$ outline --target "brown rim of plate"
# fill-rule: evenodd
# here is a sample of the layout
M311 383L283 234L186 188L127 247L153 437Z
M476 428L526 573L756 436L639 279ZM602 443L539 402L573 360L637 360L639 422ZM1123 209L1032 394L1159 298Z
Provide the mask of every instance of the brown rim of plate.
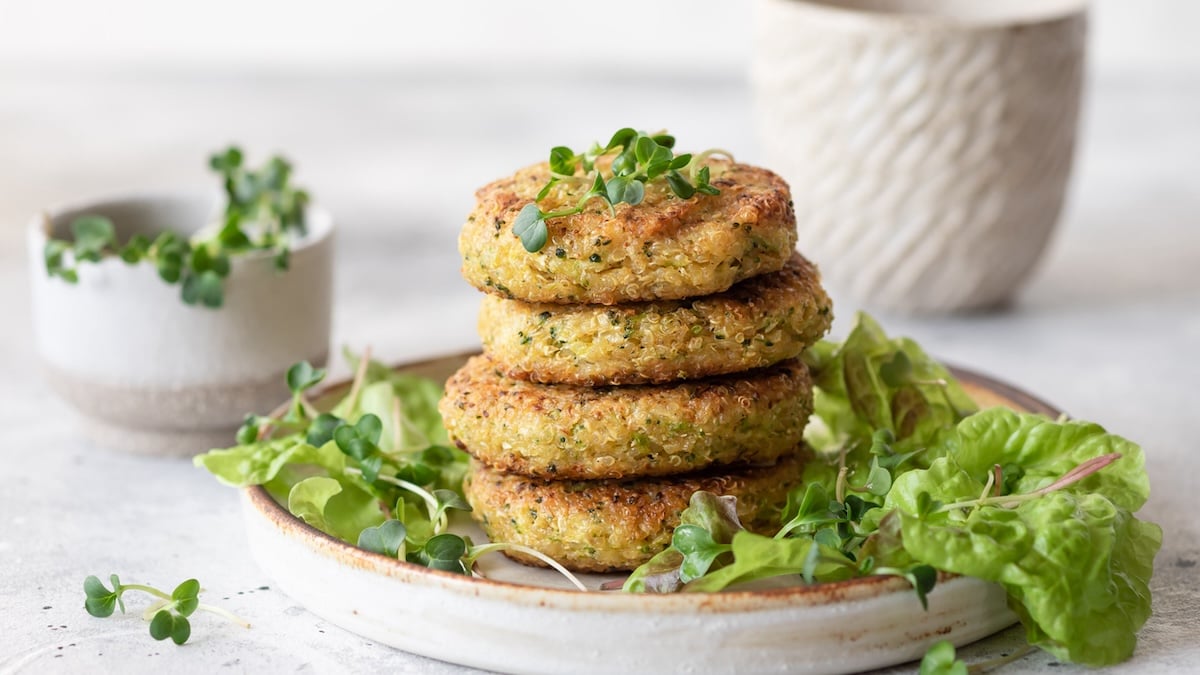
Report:
M315 528L294 516L272 498L262 486L243 488L243 495L253 508L268 519L276 529L316 551L356 568L403 580L432 583L452 592L477 596L488 590L533 606L577 606L581 602L596 602L594 609L640 611L730 613L761 610L772 607L814 606L867 599L891 592L910 591L910 582L894 576L870 576L842 581L760 590L724 591L713 593L626 593L622 591L599 591L585 592L526 585L435 570L355 547ZM1038 397L991 377L965 368L946 365L961 383L995 393L1025 411L1057 418L1062 412ZM458 358L466 359L476 352L427 359L395 366L395 370L415 369ZM317 389L312 398L318 399L350 385L350 379L346 379ZM939 580L953 579L956 575L939 573Z

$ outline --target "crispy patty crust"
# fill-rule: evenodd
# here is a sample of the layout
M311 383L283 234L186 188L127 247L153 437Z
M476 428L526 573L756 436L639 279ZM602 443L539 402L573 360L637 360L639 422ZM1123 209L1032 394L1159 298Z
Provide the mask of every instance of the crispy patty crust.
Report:
M528 253L512 230L513 221L523 207L531 203L550 177L547 163L530 166L478 190L477 205L463 227L459 239L463 276L482 291L530 302L608 304L701 296L725 291L739 281L781 269L790 258L796 242L795 216L788 187L780 177L765 169L723 160L709 160L711 182L721 193L680 199L659 181L648 186L642 204L617 204L614 217L602 201L593 200L582 213L548 220L549 240L538 253ZM559 184L538 205L545 212L573 206L582 190Z
M478 459L500 470L550 479L593 479L672 475L698 470L713 465L772 462L796 450L812 408L811 380L806 366L796 358L752 372L668 384L594 388L574 385L544 385L508 378L489 356L474 357L448 381L439 408L451 440Z
M783 270L741 282L724 293L690 300L662 301L605 306L532 303L486 296L477 323L485 350L510 377L538 382L590 385L657 383L731 373L768 366L797 356L826 333L832 321L832 304L821 285L817 268L797 253Z
M776 464L656 479L583 481L550 481L499 472L475 460L464 484L464 492L473 509L472 516L480 523L492 541L523 544L544 553L571 570L582 572L608 572L632 570L667 547L693 492L700 490L737 497L738 516L748 529L765 534L775 531L789 491L800 483L805 453L794 453ZM526 564L542 565L534 558L505 551L511 557Z

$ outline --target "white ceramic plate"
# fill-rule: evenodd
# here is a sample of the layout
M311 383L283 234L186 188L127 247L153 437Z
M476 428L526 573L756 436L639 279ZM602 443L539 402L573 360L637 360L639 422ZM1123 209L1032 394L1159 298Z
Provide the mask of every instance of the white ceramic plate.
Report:
M699 594L641 595L610 591L579 593L552 571L524 567L496 554L480 560L486 580L435 571L352 547L301 522L258 487L243 491L244 516L253 556L279 588L319 616L357 634L403 650L459 664L504 672L560 674L564 673L735 672L845 673L917 660L932 642L945 639L962 646L1015 623L1000 586L964 577L943 578L929 596L929 610L924 611L906 581L892 577L874 577L836 583ZM1033 397L970 371L956 369L955 374L981 406L1000 405L1057 416L1057 410ZM468 357L457 356L399 366L399 370L443 380ZM479 542L486 539L470 522L457 522L455 529ZM581 575L588 588L597 589L614 575ZM331 395L346 385L326 389Z

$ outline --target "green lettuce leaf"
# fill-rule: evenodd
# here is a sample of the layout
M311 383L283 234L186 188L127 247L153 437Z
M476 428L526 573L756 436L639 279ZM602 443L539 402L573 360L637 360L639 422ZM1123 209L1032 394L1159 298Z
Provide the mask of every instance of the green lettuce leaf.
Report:
M1048 485L1086 460L1112 453L1121 453L1121 459L1075 485L1073 491L1100 493L1131 513L1140 509L1149 496L1149 481L1141 448L1128 440L1108 433L1098 424L1072 421L1059 423L1038 415L1023 414L1004 408L993 408L969 417L958 425L955 435L949 438L943 454L952 454L958 465L971 475L982 478L996 464L1013 467L1013 480L1006 485L1011 492L1026 493Z
M422 449L431 445L447 445L448 438L436 407L442 393L442 388L430 380L395 374L387 379L365 386L361 392L360 409L361 414L376 414L384 424L380 445L385 452L406 452Z
M329 443L322 448L315 448L296 435L268 441L237 446L226 449L215 449L197 456L193 460L195 466L207 469L223 484L234 487L244 487L264 484L273 480L287 464L311 464L341 473L345 466L345 456Z
M938 569L1002 584L1032 643L1065 661L1097 666L1122 662L1134 652L1137 633L1151 614L1149 584L1162 530L1133 516L1150 496L1142 449L1092 423L1054 421L1001 408L979 411L945 369L909 340L888 338L870 318L862 315L844 344L818 343L804 357L815 375L815 408L804 437L818 453L807 465L803 483L789 495L776 538L691 525L677 529L672 546L633 573L626 591L714 591L773 576L798 575L810 583L870 574L891 574L908 578L922 598ZM921 669L931 672L965 672L949 645L931 651Z
M889 338L874 320L864 313L858 313L853 330L839 347L824 343L806 353L806 360L814 371L815 395L814 424L806 432L806 440L817 452L835 452L854 445L869 445L877 430L888 430L894 435L897 452L908 452L928 444L944 429L950 428L962 418L976 411L977 407L945 367L933 360L912 340L905 338Z
M946 368L931 358L910 338L889 338L871 317L859 312L853 329L842 344L822 341L804 353L814 377L814 411L804 432L805 443L818 453L805 469L804 484L821 483L832 493L840 464L844 464L858 485L866 482L874 455L895 460L889 466L889 477L901 464L926 468L941 452L956 423L979 409ZM880 439L887 437L886 453L878 453Z
M290 492L287 505L289 511L310 525L329 534L332 529L325 520L325 509L328 502L332 497L342 492L342 484L335 479L327 477L311 477L297 483Z
M1092 424L1056 423L1037 416L996 409L983 412L961 423L955 436L947 442L954 451L934 461L928 470L913 470L898 476L882 510L900 513L903 547L919 560L943 570L1003 584L1009 594L1010 604L1025 625L1029 641L1064 660L1098 667L1126 660L1135 649L1137 632L1151 614L1149 583L1154 557L1161 545L1161 530L1155 525L1139 521L1131 514L1149 495L1139 447ZM1081 463L1118 450L1124 457L1085 479L1034 498L947 509L936 505L976 500L983 496L987 475L994 465L1008 466L1019 478L1005 482L1005 494L1024 495L1046 486Z
M730 586L767 578L786 575L805 575L817 581L834 581L848 579L856 576L855 565L836 549L817 543L812 538L794 538L774 539L743 530L736 533L731 542L733 558L731 563L685 585L682 590L693 592L709 592L722 590Z
M357 402L347 398L337 404L332 412L345 419L357 419L367 413L374 413L386 422L394 417L392 396L399 399L404 425L405 442L401 448L391 448L395 434L395 429L386 428L383 437L387 449L404 450L418 449L430 445L448 445L449 441L437 407L443 392L441 384L430 379L397 372L376 361L369 361L363 388ZM352 371L357 370L360 358L348 349L342 352ZM392 393L385 393L387 388L375 387L374 393L368 394L372 386L381 383L391 384Z
M289 511L317 529L347 541L355 542L364 529L382 524L386 518L376 497L349 481L341 481L328 477L317 476L303 479L290 490L287 504Z

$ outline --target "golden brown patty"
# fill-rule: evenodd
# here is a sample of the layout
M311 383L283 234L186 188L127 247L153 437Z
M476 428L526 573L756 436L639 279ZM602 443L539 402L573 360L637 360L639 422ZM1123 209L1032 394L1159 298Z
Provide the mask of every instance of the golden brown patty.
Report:
M509 376L538 382L586 385L656 383L744 371L795 357L825 334L832 320L831 302L821 286L816 267L796 253L783 270L744 281L723 293L694 299L603 306L530 303L487 295L477 323L485 350Z
M720 464L769 463L793 451L802 442L803 430L812 409L811 381L806 366L795 359L752 372L669 384L595 388L573 385L545 385L507 378L490 358L482 356L473 358L448 381L439 409L452 441L483 462L501 470L548 478L595 479L680 474Z
M722 160L709 160L713 183L720 195L698 195L682 201L660 181L647 186L644 201L636 207L620 203L613 217L604 202L594 199L581 214L547 220L549 240L538 253L527 252L512 231L512 223L522 208L531 203L550 177L547 163L533 165L477 191L477 204L460 233L459 246L463 259L463 277L483 291L531 302L608 304L692 297L722 292L741 280L781 269L791 256L796 240L795 219L788 186L778 175L764 169ZM580 189L559 185L538 206L545 212L575 205Z
M483 527L491 541L522 544L540 551L572 570L583 572L630 571L667 547L693 492L700 490L737 497L738 516L748 529L765 534L779 529L778 517L790 490L800 483L803 455L797 454L765 467L728 469L723 473L707 473L660 479L584 481L548 481L499 472L474 461L463 488L473 510L472 515ZM542 564L527 556L509 553L512 558L527 564Z

